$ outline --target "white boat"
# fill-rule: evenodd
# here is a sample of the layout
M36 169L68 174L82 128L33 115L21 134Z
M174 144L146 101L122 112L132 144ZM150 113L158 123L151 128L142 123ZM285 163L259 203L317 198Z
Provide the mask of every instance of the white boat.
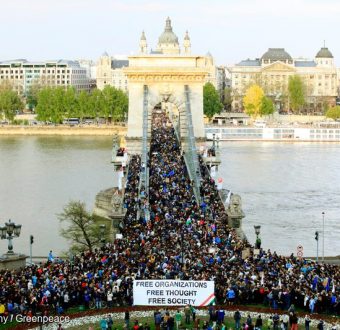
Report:
M318 127L261 127L233 126L235 127L227 126L207 126L205 129L207 141L208 140L218 139L222 141L243 140L252 140L275 141L279 140L284 141L309 141L340 142L340 123L334 123L334 125L325 125L319 124Z

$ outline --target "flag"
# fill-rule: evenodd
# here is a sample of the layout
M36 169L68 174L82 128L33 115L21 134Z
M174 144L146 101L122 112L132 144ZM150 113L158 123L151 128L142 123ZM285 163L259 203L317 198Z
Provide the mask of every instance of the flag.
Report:
M175 171L173 170L171 171L167 174L167 177L170 177L174 175L175 173Z
M335 283L334 279L332 280L333 284L332 289L332 293L335 294L335 290L336 292L335 287Z
M261 278L261 286L265 285L264 284L264 273L262 273Z
M318 277L316 274L314 278L313 277L312 286L313 290L315 291L317 287L318 281Z
M280 289L282 288L282 285L280 277L279 280L278 284Z

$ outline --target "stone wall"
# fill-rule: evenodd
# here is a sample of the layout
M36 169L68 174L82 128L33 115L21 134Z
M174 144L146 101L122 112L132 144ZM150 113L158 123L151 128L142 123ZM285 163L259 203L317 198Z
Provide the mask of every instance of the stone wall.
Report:
M50 135L73 136L112 136L116 134L121 135L119 136L125 135L127 131L127 127L119 126L85 126L81 127L75 126L76 127L54 126L9 126L0 126L0 135Z

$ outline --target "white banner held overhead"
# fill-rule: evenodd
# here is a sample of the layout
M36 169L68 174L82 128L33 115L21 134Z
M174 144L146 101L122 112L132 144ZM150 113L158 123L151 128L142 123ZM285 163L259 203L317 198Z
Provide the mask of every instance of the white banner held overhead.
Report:
M193 281L171 280L134 280L133 285L133 305L154 306L182 306L186 305L199 306L207 306L215 303L214 285L214 281Z

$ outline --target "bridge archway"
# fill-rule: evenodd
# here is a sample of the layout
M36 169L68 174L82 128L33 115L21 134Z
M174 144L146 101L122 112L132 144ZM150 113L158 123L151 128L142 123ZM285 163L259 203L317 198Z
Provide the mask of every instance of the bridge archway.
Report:
M185 89L188 85L189 95L189 100L192 118L192 125L194 137L200 140L205 138L203 114L203 88L208 72L204 64L205 57L189 56L174 56L162 54L163 55L147 55L133 56L129 57L129 66L123 70L128 79L129 89L129 106L128 123L127 142L133 145L134 149L138 148L138 141L141 141L143 133L144 89L146 85L148 90L147 100L148 108L148 116L151 116L153 107L160 102L164 102L175 105L179 112L181 137L187 131L186 104L186 94Z

